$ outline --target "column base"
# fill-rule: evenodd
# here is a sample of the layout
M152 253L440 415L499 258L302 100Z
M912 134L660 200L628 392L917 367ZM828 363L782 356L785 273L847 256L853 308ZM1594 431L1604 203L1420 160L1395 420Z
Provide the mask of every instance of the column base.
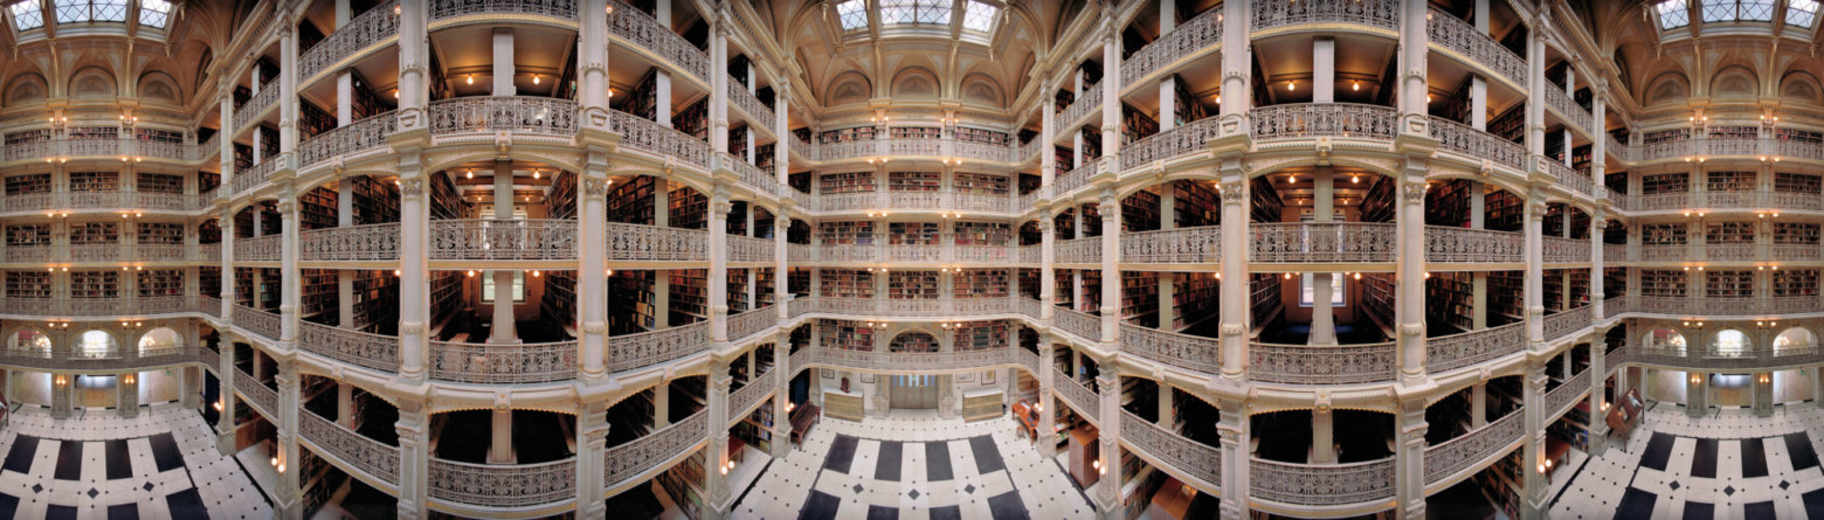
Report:
M1549 499L1542 497L1536 502L1533 499L1523 498L1521 506L1521 520L1549 520Z
M411 503L404 501L399 501L396 506L396 520L417 520L423 518L424 515L422 509Z
M225 456L230 457L234 456L236 449L236 444L237 434L234 430L224 431L217 430L216 435L216 447L219 454Z
M774 430L770 446L770 455L775 459L781 459L789 455L792 450L792 446L790 438L790 430Z
M303 520L303 504L302 500L294 499L288 504L275 504L273 513L274 518L286 520Z
M136 405L123 405L118 407L117 411L120 417L125 418L132 418L137 416L140 408Z
M1048 460L1050 460L1056 456L1057 452L1056 442L1046 438L1048 437L1044 432L1040 432L1038 436L1039 438L1035 440L1040 455Z

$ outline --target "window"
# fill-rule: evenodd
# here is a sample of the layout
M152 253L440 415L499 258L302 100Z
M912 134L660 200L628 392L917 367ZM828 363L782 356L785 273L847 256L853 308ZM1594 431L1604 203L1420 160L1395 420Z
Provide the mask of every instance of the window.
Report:
M1732 21L1736 19L1736 6L1734 0L1710 0L1702 3L1702 21L1707 23L1712 22L1717 22Z
M836 5L837 10L842 27L844 31L864 29L868 23L868 19L865 0L850 0Z
M512 289L513 299L516 302L523 302L525 298L524 292L525 278L525 271L515 271L513 274ZM482 301L486 302L490 302L494 301L495 293L495 286L493 272L488 272L482 274Z
M1816 0L1789 0L1786 18L1786 24L1806 28L1811 27L1815 20L1819 5Z
M946 24L951 22L952 3L947 0L881 0L881 17L884 24Z
M990 30L998 13L999 7L979 2L971 1L965 4L963 27L966 30L985 32Z
M15 28L20 31L42 28L43 24L42 5L39 0L26 0L14 4L9 7Z
M1300 306L1307 307L1313 306L1314 296L1314 278L1313 273L1303 273L1301 280ZM1332 287L1331 307L1339 307L1344 305L1344 285L1342 281L1345 277L1340 273L1332 273L1331 279Z
M1689 22L1687 0L1664 0L1657 5L1657 10L1662 29L1672 29L1686 26Z
M1755 21L1771 21L1773 17L1774 7L1774 0L1741 0L1739 4L1738 16L1740 20Z
M166 0L140 0L139 23L142 25L157 28L164 28L168 20L170 5Z
M124 22L127 14L127 0L69 0L54 3L57 23L110 22Z

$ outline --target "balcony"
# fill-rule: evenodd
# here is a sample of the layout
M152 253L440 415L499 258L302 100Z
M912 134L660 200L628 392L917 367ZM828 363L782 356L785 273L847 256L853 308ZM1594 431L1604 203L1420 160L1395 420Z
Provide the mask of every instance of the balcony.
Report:
M1250 223L1249 261L1259 263L1385 263L1394 261L1397 231L1396 225L1389 223L1342 222L1320 223L1305 222L1301 223Z
M1052 326L1088 342L1094 343L1102 341L1102 318L1099 316L1066 308L1060 307L1054 309Z
M729 262L742 263L771 263L775 261L774 255L777 245L775 239L766 239L735 235L725 235L729 257Z
M398 484L399 449L355 432L319 416L306 409L298 411L300 437L304 444L315 454L328 457L337 462L340 468L351 468L374 480L394 485Z
M1062 401L1081 416L1094 423L1100 424L1099 412L1100 410L1098 394L1060 369L1054 369L1053 380L1053 387Z
M1164 429L1129 412L1123 410L1121 414L1120 440L1148 460L1160 466L1179 478L1190 477L1191 481L1198 482L1200 489L1211 489L1221 485L1221 448L1189 439Z
M399 259L401 230L399 223L381 223L353 226L307 230L300 233L300 260L306 262L394 262Z
M1218 117L1207 117L1178 127L1152 135L1129 144L1122 149L1120 157L1122 171L1127 171L1146 166L1157 161L1164 161L1183 156L1208 152L1208 141L1217 137L1219 133Z
M1384 501L1392 498L1395 490L1394 457L1374 461L1339 464L1296 464L1252 458L1249 466L1250 498L1294 506L1340 506Z
M980 350L944 352L885 352L852 350L822 347L807 349L812 352L809 362L817 365L847 369L892 372L904 372L917 371L948 372L980 370L1001 365L1024 365L1015 354L1015 350L1024 350L1011 347Z
M658 162L665 162L673 158L706 170L710 169L711 148L709 144L701 139L658 124L654 121L620 111L614 111L610 113L613 130L622 136L621 146L653 155ZM638 11L628 6L625 10Z
M1430 136L1439 141L1439 148L1444 151L1460 154L1464 160L1474 163L1490 162L1511 168L1517 171L1525 171L1528 154L1523 146L1506 139L1472 127L1440 117L1431 117Z
M661 25L649 15L640 10L619 1L614 1L608 17L609 30L612 36L623 40L630 44L649 50L660 59L668 61L675 67L693 76L707 86L710 79L710 58L682 36Z
M397 36L399 16L393 13L398 0L392 0L373 7L349 20L346 25L338 28L331 34L301 54L298 58L300 85L308 85L320 73L344 61L384 42L390 44Z
M121 349L104 352L71 352L66 350L0 349L0 365L11 367L41 370L100 371L111 371L131 369L149 369L160 366L202 362L204 348L192 346L186 347L181 346L153 350Z
M257 335L273 341L281 340L282 319L279 314L265 311L242 305L234 305L232 317L233 324Z
M1252 109L1249 114L1251 122L1250 135L1256 141L1326 137L1381 139L1392 139L1396 133L1397 112L1394 108L1375 105L1340 103L1314 104L1305 103L1265 106Z
M474 15L528 15L541 16L566 20L576 20L576 3L572 0L433 0L430 4L430 20L434 22L450 18Z
M709 338L709 321L700 321L685 325L640 333L610 337L608 343L609 348L608 369L614 372L624 372L679 360L708 350L711 345Z
M873 316L912 317L948 317L1011 314L1017 312L1015 303L1007 297L908 299L860 298L824 297L795 298L789 306L793 317L814 312L862 317Z
M1526 323L1516 322L1506 325L1426 339L1426 368L1428 373L1436 374L1484 363L1523 351L1527 343Z
M1312 24L1339 24L1362 25L1397 33L1399 28L1398 3L1391 0L1360 0L1349 2L1264 2L1253 4L1250 33L1258 33L1276 28Z
M709 431L708 410L702 409L687 417L632 441L608 448L604 453L603 470L603 481L611 491L624 489L638 483L645 483L660 471L668 467L671 462L692 454L707 440Z
M1093 161L1086 161L1086 164L1055 176L1049 192L1052 198L1060 198L1087 184L1089 178L1097 173L1097 163Z
M326 131L303 142L298 150L299 168L305 169L334 161L349 162L370 156L382 156L391 151L385 139L395 131L397 118L395 111L389 111L374 115L351 124Z
M1314 346L1249 342L1249 380L1261 382L1300 385L1334 385L1380 383L1392 381L1398 365L1396 343L1390 341L1381 343Z
M1482 467L1484 462L1495 456L1504 454L1521 441L1524 433L1524 412L1508 414L1475 430L1444 442L1426 447L1424 458L1425 482L1429 485L1437 485L1447 481L1469 476L1464 474L1475 468Z
M48 262L56 256L56 247L48 245L26 246L16 246L10 245L4 248L6 263L41 263Z
M251 374L236 367L234 370L233 389L245 399L241 402L252 404L255 410L270 420L278 420L278 399L276 391L266 386Z
M1592 114L1574 101L1569 93L1565 92L1563 88L1548 82L1544 89L1547 107L1558 114L1565 121L1581 130L1587 135L1602 130L1594 126L1594 118Z
M1524 91L1528 76L1526 60L1515 54L1487 35L1477 31L1473 25L1450 14L1434 8L1428 12L1426 28L1428 40L1434 45L1456 55L1462 60L1481 66L1499 75L1517 90Z
M267 185L273 175L283 167L288 158L284 155L273 157L266 157L259 163L244 171L235 170L231 173L233 190L232 194L239 195L247 193Z
M1102 260L1103 237L1088 237L1069 240L1057 241L1054 256L1054 264L1100 264Z
M259 90L248 101L234 109L232 115L233 130L237 133L248 126L262 119L268 110L276 108L282 90L279 78L275 78L259 86Z
M577 496L574 488L576 473L574 458L537 464L504 465L463 463L431 457L427 468L430 499L474 506L493 508L515 508L573 500Z
M778 193L780 185L775 177L759 167L749 163L745 159L726 153L719 154L722 168L726 169L735 173L741 184L745 185L756 194L770 197Z
M1543 262L1547 264L1589 264L1592 246L1590 239L1575 239L1555 237L1542 237L1542 250Z
M1122 323L1120 337L1123 353L1130 353L1154 362L1205 374L1220 374L1221 360L1221 348L1220 339L1182 334L1149 328L1130 323Z
M745 419L761 401L766 396L772 393L776 385L774 373L770 367L768 370L751 378L735 391L729 393L725 421L729 423L733 423Z
M1524 235L1520 233L1481 229L1470 229L1458 227L1428 225L1425 229L1426 261L1432 263L1461 264L1516 264L1524 262Z
M1121 237L1121 262L1125 264L1214 264L1220 262L1221 229L1217 226L1196 227L1124 233Z
M731 75L726 78L727 96L731 107L746 115L752 126L760 129L770 135L775 121L774 111L763 104L755 94L739 81Z
M389 373L397 372L399 364L398 350L399 342L398 337L373 334L309 322L301 322L299 345L303 350L341 362Z
M577 341L569 341L546 343L506 344L431 341L430 376L434 380L479 384L529 384L563 382L574 378L578 364Z
M206 208L213 199L213 194L196 195L175 193L139 192L56 192L26 193L0 196L0 208L7 212L34 212L72 210L156 210L188 212Z
M1074 132L1077 125L1080 121L1092 114L1097 113L1102 109L1102 87L1098 84L1093 85L1087 85L1083 91L1079 93L1079 97L1057 116L1056 123L1057 134L1061 136L1067 136ZM1051 107L1042 107L1046 110Z
M560 138L562 143L567 143L577 132L576 101L555 98L524 96L487 96L448 99L431 102L427 107L431 135L442 141L462 141L465 136L472 142L491 144L495 142L498 133L509 132L516 136Z
M238 238L234 241L233 258L235 262L252 262L273 263L280 262L282 257L282 236L275 234L257 237L245 238Z
M727 317L727 333L730 340L735 341L742 340L758 334L779 324L778 310L770 304L766 306L753 309Z
M1771 296L1734 298L1691 296L1659 296L1643 295L1629 302L1628 308L1635 312L1687 316L1764 316L1817 313L1824 306L1818 296Z
M524 260L575 260L577 223L573 220L539 219L452 219L431 221L429 226L430 260L484 260L501 261Z
M1557 160L1541 155L1535 155L1536 160L1544 166L1545 171L1555 179L1557 183L1572 192L1588 195L1593 193L1592 183L1587 174L1577 171Z
M1220 48L1223 27L1220 21L1221 8L1211 8L1191 19L1178 24L1172 31L1164 34L1132 54L1121 62L1120 77L1122 86L1150 84L1147 80L1154 74L1166 70L1168 66L1199 56L1214 52Z

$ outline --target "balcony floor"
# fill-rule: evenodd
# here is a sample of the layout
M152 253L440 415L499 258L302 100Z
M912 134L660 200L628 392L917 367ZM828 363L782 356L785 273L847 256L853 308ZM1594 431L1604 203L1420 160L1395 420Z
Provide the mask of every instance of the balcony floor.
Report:
M933 518L1000 519L1018 518L1087 519L1097 516L1088 498L1071 483L1061 466L1041 458L1031 441L1018 437L1008 416L969 424L954 418L940 418L932 413L895 411L892 416L855 422L826 418L785 459L775 460L757 484L733 508L734 519L785 518ZM947 451L945 460L927 460L933 449ZM932 480L948 470L948 478Z

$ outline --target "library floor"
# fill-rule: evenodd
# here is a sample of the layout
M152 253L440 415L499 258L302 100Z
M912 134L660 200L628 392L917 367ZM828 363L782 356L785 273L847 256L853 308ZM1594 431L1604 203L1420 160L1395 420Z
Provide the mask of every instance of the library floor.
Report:
M0 436L0 453L5 453L4 466L0 470L0 518L99 519L269 519L271 509L238 464L217 452L215 433L194 410L164 404L143 408L135 418L120 418L115 410L78 411L79 418L52 420L47 409L26 406L15 413Z
M782 459L773 460L750 489L734 491L742 495L733 508L737 519L824 519L839 518L896 519L1049 519L1092 518L1096 515L1087 496L1075 486L1056 461L1043 458L1029 441L1018 437L1011 419L1005 416L992 420L970 423L926 413L897 411L885 418L868 418L860 423L827 418L818 423L804 443Z
M1824 469L1820 468L1818 453L1824 450L1824 411L1810 402L1776 406L1773 417L1756 417L1747 409L1718 410L1699 418L1688 417L1681 406L1659 403L1643 415L1641 423L1628 438L1612 437L1606 450L1586 461L1551 506L1551 519L1669 519L1824 520Z

